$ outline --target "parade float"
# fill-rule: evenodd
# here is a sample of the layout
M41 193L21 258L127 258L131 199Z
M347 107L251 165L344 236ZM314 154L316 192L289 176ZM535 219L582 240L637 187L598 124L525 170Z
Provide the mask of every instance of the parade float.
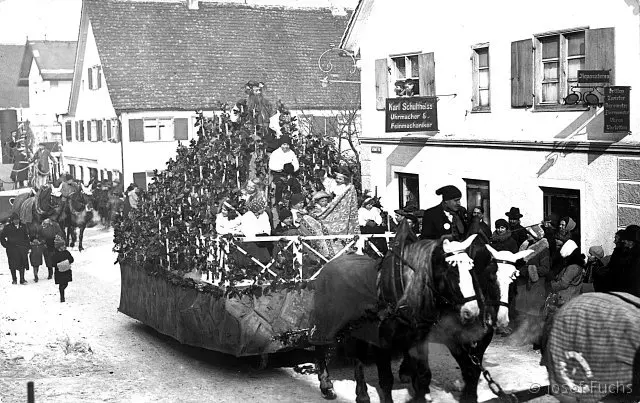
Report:
M199 138L178 147L176 157L168 161L165 170L155 173L155 178L140 198L138 208L128 216L119 218L114 226L114 249L118 254L122 282L119 311L185 344L239 356L262 355L304 346L313 300L313 280L327 261L351 250L357 242L368 236L360 236L357 222L358 192L354 186L334 199L314 223L302 224L298 234L252 238L216 234L216 214L222 201L227 200L242 211L242 199L248 197L246 184L257 178L268 184L264 191L271 202L267 153L281 136L288 136L301 164L296 178L303 188L301 193L309 195L319 186L313 175L316 169L354 169L341 156L331 139L311 133L299 134L295 117L280 102L275 109L263 95L264 84L251 82L247 84L248 97L231 107L224 105L211 118L199 111L196 124ZM271 241L274 249L267 261L252 255L250 244ZM285 189L283 204L287 204L291 189Z

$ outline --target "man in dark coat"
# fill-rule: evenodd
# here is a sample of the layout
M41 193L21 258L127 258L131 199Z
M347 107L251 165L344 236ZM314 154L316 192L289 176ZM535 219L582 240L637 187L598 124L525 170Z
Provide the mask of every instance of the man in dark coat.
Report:
M29 244L29 240L26 226L20 224L19 216L16 214L11 215L11 223L7 224L0 233L0 243L6 250L9 268L12 276L12 283L17 285L17 279L16 272L19 272L20 278L20 284L27 284L24 275L25 269L27 269L29 264L28 258Z
M460 205L461 195L460 191L456 186L448 185L436 190L436 195L441 195L443 199L441 203L425 211L422 222L421 239L440 239L442 236L449 240L462 241L466 230L466 210Z
M52 279L54 271L53 272L54 265L52 259L52 257L55 252L54 240L57 235L64 239L64 233L59 224L55 221L48 218L42 222L42 226L40 231L40 235L44 243L44 258L48 271L48 279Z
M511 207L510 211L505 213L509 220L509 229L513 238L516 242L519 249L523 242L527 240L527 232L524 227L520 224L520 220L523 216L520 212L519 208L515 207Z

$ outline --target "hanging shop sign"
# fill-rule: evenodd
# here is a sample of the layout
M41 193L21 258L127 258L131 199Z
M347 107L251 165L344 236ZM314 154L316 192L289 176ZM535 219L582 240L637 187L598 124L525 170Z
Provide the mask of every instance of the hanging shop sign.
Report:
M437 97L401 97L399 98L386 98L386 132L438 131L437 118Z
M578 70L578 83L581 84L604 83L610 83L610 70Z
M630 86L611 86L609 87L604 87L604 133L625 133L630 132Z

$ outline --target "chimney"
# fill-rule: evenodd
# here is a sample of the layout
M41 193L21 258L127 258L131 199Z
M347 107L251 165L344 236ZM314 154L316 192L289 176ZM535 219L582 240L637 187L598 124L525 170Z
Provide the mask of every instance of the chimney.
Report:
M199 8L199 0L187 0L187 6L189 10L198 10Z

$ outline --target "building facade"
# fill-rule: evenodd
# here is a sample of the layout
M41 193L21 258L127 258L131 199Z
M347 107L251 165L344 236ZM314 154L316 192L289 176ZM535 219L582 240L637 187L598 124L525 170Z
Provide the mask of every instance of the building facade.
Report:
M415 199L421 208L429 208L440 201L434 190L451 183L462 190L464 203L469 209L482 204L490 225L513 207L521 209L523 226L538 223L549 212L573 218L577 223L583 251L591 245L603 245L610 254L616 229L631 224L640 224L640 114L634 113L640 100L640 75L640 21L638 1L614 0L604 6L596 0L559 2L540 0L525 8L510 7L502 1L424 2L417 0L380 1L360 0L343 38L341 47L361 54L362 73L363 181L365 188L377 189L385 208L393 210ZM409 109L420 122L420 113L429 112L432 120L421 125L405 124L387 103ZM435 97L434 104L401 102L409 78L415 88L413 95ZM607 108L601 106L611 86L631 86L630 95L611 96ZM411 10L416 22L389 20L399 10ZM429 105L437 110L437 125L432 112L424 110Z
M328 116L340 109L343 89L339 86L322 87L323 72L318 69L318 57L332 45L337 46L346 26L349 15L332 13L328 8L299 9L202 2L181 0L158 2L107 0L84 0L82 9L74 76L68 114L64 117L65 167L70 174L86 183L93 177L110 179L118 177L126 184L135 182L144 189L156 170L164 169L168 160L174 156L179 142L187 143L196 136L196 111L202 110L211 115L224 103L231 105L245 96L245 84L252 80L266 82L266 97L275 105L279 99L295 114L300 111L312 116Z
M61 142L61 127L58 116L66 113L70 94L76 48L76 42L72 41L29 41L25 44L18 82L19 86L28 87L29 99L29 110L23 113L22 120L30 120L30 126L37 142Z

